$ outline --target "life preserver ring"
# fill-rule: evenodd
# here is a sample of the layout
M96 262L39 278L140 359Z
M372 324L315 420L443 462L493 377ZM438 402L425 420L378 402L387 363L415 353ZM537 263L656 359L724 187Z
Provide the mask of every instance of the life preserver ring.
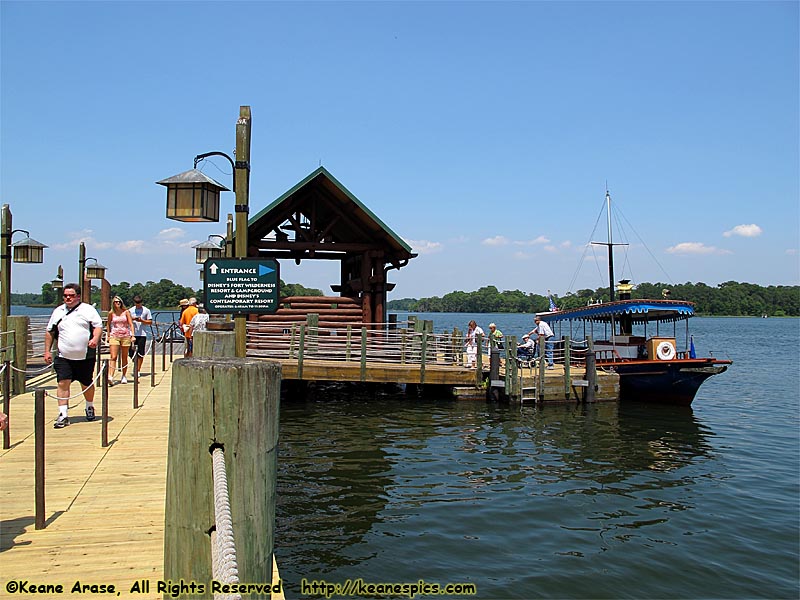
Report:
M675 358L676 354L675 347L670 343L665 341L658 344L656 351L657 356L659 360L671 360Z

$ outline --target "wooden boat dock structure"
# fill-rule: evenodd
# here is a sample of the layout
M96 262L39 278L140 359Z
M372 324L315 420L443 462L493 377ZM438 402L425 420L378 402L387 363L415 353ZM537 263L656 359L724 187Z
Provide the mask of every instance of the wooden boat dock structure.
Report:
M592 369L591 340L574 341L566 338L553 343L554 368L549 369L543 360L521 362L516 359L517 340L513 335L507 339L504 349L496 353L496 365L493 371L490 354L478 353L478 367L467 368L463 334L457 329L444 333L433 332L433 321L413 318L401 324L391 322L387 325L347 324L319 326L317 314L308 314L303 321L248 323L247 356L281 360L282 377L285 382L339 382L396 383L417 390L425 386L448 387L458 397L493 397L500 400L548 402L607 401L618 399L619 383L616 373Z

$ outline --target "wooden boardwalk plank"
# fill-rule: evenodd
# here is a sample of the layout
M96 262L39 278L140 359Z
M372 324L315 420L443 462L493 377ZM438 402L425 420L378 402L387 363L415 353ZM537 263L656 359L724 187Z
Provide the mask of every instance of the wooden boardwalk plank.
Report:
M0 598L20 596L10 594L5 585L10 579L46 584L62 584L67 593L76 581L87 584L113 584L122 597L131 597L130 589L137 581L150 580L150 594L135 594L140 598L161 598L156 592L156 582L163 578L163 550L168 426L171 384L171 370L162 373L158 362L155 388L150 388L150 376L142 377L139 389L139 409L132 409L133 384L117 385L110 389L108 435L109 447L101 448L100 395L96 396L97 421L86 422L82 397L70 401L70 425L62 430L51 429L57 411L55 398L46 397L45 465L46 473L46 528L35 530L33 394L29 392L12 398L10 420L12 448L0 452ZM49 393L55 396L55 380L39 380ZM101 598L109 595L85 593L80 598ZM273 582L280 581L277 567L273 561ZM274 599L281 599L283 594L272 594ZM79 386L75 384L71 393L77 393Z

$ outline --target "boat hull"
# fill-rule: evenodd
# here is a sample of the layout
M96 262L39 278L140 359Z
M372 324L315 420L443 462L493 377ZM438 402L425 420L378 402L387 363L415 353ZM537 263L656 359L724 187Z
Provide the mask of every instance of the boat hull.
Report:
M653 361L649 360L618 362L597 361L597 368L611 368L619 375L620 385L620 401L648 402L687 406L691 405L699 388L705 380L714 375L724 372L732 362L713 359L682 359L671 361Z

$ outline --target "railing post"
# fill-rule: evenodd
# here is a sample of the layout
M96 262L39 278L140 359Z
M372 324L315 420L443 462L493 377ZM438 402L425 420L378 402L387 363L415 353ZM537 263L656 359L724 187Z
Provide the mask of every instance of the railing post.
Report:
M292 323L291 329L291 333L289 349L289 359L293 359L295 355L295 348L297 329L297 323Z
M108 359L103 359L103 367L99 373L99 377L102 382L102 398L101 439L101 447L108 447L108 396L108 383L109 361Z
M162 336L162 343L161 341L162 351L162 372L166 372L166 335L165 333L163 338Z
M211 582L212 570L209 532L214 526L214 500L210 451L212 447L224 447L232 523L236 548L239 578L243 582L267 582L271 580L274 533L275 496L281 367L277 362L244 358L204 358L192 357L174 363L171 391L164 534L164 580Z
M35 529L37 530L45 528L45 409L44 405L45 391L43 388L36 388L34 395L35 461Z
M563 336L562 340L564 348L564 380L565 398L569 400L571 393L570 361L570 336Z
M347 362L351 362L352 352L352 348L351 346L352 342L352 325L348 324L346 332L346 354L345 359Z
M363 382L367 380L366 366L367 362L367 328L362 326L361 331L361 345L360 376L360 380Z
M420 346L421 350L420 373L420 379L419 383L424 385L425 381L425 372L427 353L428 337L428 333L427 328L423 328L421 335L421 342Z
M308 332L308 338L307 343L309 350L313 353L318 352L319 348L319 313L309 313L306 317Z
M516 351L518 340L516 336L512 335L507 338L504 346L505 360L506 364L505 371L505 392L508 397L519 397L519 388L518 367L516 359Z
M480 334L475 334L475 342L477 347L476 360L476 386L479 387L483 384L483 361L482 340L483 336Z
M11 362L7 359L3 362L4 366L2 376L3 411L10 419L10 401L11 395L10 391L11 369ZM3 432L3 449L10 449L10 432L11 422L10 420Z
M539 355L539 381L537 386L539 399L540 401L544 401L545 376L546 362L546 339L544 335L539 335L538 343Z
M138 400L139 383L138 360L138 348L137 351L134 355L133 362L133 409L138 409L139 405Z
M150 377L151 381L150 383L151 387L155 387L155 353L157 349L157 345L154 337L150 347L151 362L150 367Z
M299 324L299 335L298 356L297 361L298 359L297 374L298 380L302 380L303 376L303 365L305 342L305 324Z

